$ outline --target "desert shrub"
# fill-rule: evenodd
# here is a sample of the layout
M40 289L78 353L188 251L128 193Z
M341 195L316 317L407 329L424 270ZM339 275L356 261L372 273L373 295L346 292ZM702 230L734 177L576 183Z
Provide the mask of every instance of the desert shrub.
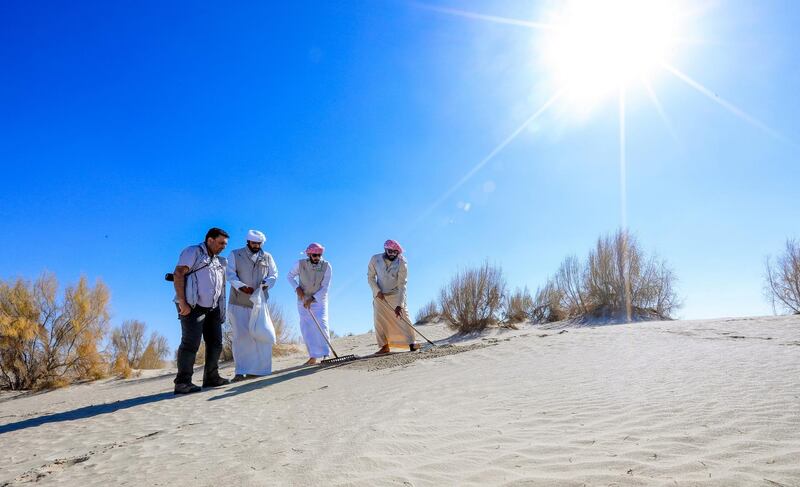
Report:
M633 319L654 318L669 319L680 305L678 298L674 290L675 274L664 260L658 260L655 256L647 257L636 239L628 231L620 230L613 235L599 238L594 249L589 255L586 270L583 301L587 311L590 315L615 317L629 321Z
M557 308L560 312L560 316L577 316L589 312L586 301L585 284L588 277L587 270L581 263L577 256L572 255L564 259L552 280L552 286L558 292L550 297L559 299Z
M543 288L537 290L533 299L533 303L529 314L530 318L533 323L548 323L560 321L567 318L568 314L562 307L563 293L555 287L552 281L548 281Z
M169 349L168 342L165 336L161 335L156 332L153 332L137 364L137 369L159 369L164 367L166 359L169 355Z
M666 262L653 256L648 257L635 238L626 231L620 230L613 235L599 238L583 264L575 255L565 258L556 273L536 294L530 316L533 322L544 323L569 319L604 318L619 321L632 321L646 319L669 319L681 305L674 289L676 276Z
M136 368L145 346L144 341L146 325L142 322L137 320L127 320L120 325L112 328L110 336L110 345L112 362L116 363L117 359L120 355L124 355L128 364L132 367Z
M117 364L121 362L118 357L126 357L124 362L129 367L135 369L151 369L162 368L164 361L169 353L167 338L154 331L145 344L146 324L137 320L129 320L112 329L109 343L112 373L119 374L113 371Z
M125 379L129 378L133 375L133 370L124 354L118 354L114 359L111 365L111 374L118 377Z
M419 309L415 317L415 323L428 323L434 321L440 317L440 313L437 305L435 301L432 300Z
M527 288L522 289L517 289L505 298L503 314L506 322L511 323L519 323L529 319L532 308L533 310L534 301Z
M784 252L777 257L774 264L768 256L765 263L765 291L767 298L771 301L774 311L782 310L791 313L800 314L800 245L795 239L786 241Z
M287 355L298 351L299 349L296 343L296 339L290 327L289 327L282 307L276 303L269 302L269 309L276 335L276 343L273 347L273 355L278 356Z
M81 277L76 285L67 287L61 299L57 296L58 284L54 274L43 274L34 283L19 278L15 281L0 281L0 386L17 390L25 389L57 387L77 380L101 378L106 374L107 367L98 349L107 331L109 315L107 309L110 294L105 285L98 280L93 289L85 277Z
M490 266L488 262L479 267L465 270L460 272L445 286L440 290L440 310L443 318L449 321L451 327L461 333L468 333L482 330L498 322L498 317L505 295L506 283L500 267Z

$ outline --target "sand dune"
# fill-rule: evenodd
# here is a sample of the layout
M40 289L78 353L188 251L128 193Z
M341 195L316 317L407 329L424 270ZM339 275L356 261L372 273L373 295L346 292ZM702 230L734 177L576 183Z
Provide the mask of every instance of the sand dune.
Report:
M40 394L0 395L0 485L42 484L81 485L484 485L578 486L585 485L651 486L732 485L800 486L800 316L649 323L591 328L498 330L427 353L396 355L327 369L294 367L303 357L288 357L275 361L276 375L184 397L172 397L172 371L166 370L139 379L103 381ZM367 354L375 348L370 334L337 339L338 352ZM426 336L443 342L451 334L441 325L424 326ZM233 373L229 364L222 373Z

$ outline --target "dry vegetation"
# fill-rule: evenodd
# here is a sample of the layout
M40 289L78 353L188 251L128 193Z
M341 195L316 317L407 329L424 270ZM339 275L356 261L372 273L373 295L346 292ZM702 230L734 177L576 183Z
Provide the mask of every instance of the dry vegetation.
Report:
M58 296L58 282L53 274L44 274L33 282L21 279L0 282L0 387L17 390L54 388L78 381L102 378L110 372L115 375L129 377L135 368L161 368L168 351L166 338L154 332L145 343L146 325L138 321L127 321L109 333L109 290L100 280L92 288L84 276L76 284L65 287L63 295ZM107 347L102 347L108 337Z
M800 244L795 240L787 240L784 252L778 256L774 263L768 257L765 264L765 292L776 313L780 309L789 313L800 314Z
M499 322L499 316L505 295L506 283L500 268L487 263L477 268L467 269L460 272L452 279L450 283L441 289L439 304L442 317L449 322L451 327L461 333L468 333L480 331Z
M555 274L532 296L526 287L508 294L501 269L485 263L480 267L459 272L440 292L439 309L433 303L423 307L417 315L418 323L435 310L459 332L466 333L482 330L501 321L508 326L521 322L546 323L569 319L590 322L597 319L608 322L626 322L656 319L670 319L681 304L674 289L676 276L666 262L644 252L636 239L630 233L621 230L612 235L599 238L584 261L575 256L566 257ZM788 269L794 269L795 281L782 278L782 282L795 283L779 288L796 290L794 296L800 296L800 288L796 274L800 260L800 252L795 244L793 258L783 257L771 275L783 276L789 274ZM782 290L782 297L790 293Z
M74 381L101 378L109 368L98 348L106 333L109 317L108 311L109 291L100 280L92 288L83 276L76 285L67 287L61 299L57 296L58 282L53 274L44 274L32 282L21 279L11 282L0 282L0 386L16 390L46 388L62 386Z
M273 347L273 355L278 356L287 355L295 352L299 350L296 341L297 341L286 321L285 315L281 306L276 303L270 302L269 309L276 335L276 343Z
M124 322L119 326L112 329L109 347L112 366L111 373L124 378L130 377L133 369L158 369L164 367L164 363L169 353L169 349L166 337L154 332L150 336L149 340L145 343L146 324L137 320L130 320Z
M524 322L529 319L531 310L533 307L533 300L527 288L522 289L518 289L513 293L505 297L503 315L506 322L511 324Z
M415 317L415 323L418 324L435 322L439 319L441 314L437 305L435 301L432 300L419 309Z
M565 319L585 319L600 318L626 322L651 319L670 319L681 304L674 290L675 275L666 262L654 256L647 256L635 238L627 231L618 231L613 236L600 237L584 263L574 256L566 257L556 273L537 294L530 318L536 322L550 322Z

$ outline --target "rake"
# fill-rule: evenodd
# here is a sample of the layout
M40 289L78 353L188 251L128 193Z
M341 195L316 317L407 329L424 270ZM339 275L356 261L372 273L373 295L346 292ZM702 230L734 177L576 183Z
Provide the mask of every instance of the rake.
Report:
M418 334L429 343L432 347L436 347L437 345L426 337L407 319L401 314L400 319L406 324L414 331ZM374 298L384 304L390 311L395 312L385 300Z
M321 366L325 366L339 364L360 359L359 357L353 354L340 356L336 353L327 335L323 330L314 314L310 308L306 308L316 325L320 333L327 343L335 358L324 359L320 363Z

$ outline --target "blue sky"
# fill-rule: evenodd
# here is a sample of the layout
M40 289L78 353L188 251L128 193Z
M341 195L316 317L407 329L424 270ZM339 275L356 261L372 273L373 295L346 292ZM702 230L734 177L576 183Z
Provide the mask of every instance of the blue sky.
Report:
M542 31L449 14L404 1L344 2L245 2L233 6L212 2L5 2L0 17L0 160L5 183L0 196L0 213L10 245L0 257L0 278L34 278L46 268L67 284L82 275L105 280L112 292L113 323L140 318L178 345L179 327L171 304L172 288L161 277L174 266L181 248L200 241L209 226L221 226L232 234L230 250L242 245L247 228L263 229L282 276L272 297L297 321L292 291L283 276L310 240L324 243L335 271L331 299L331 327L339 333L371 329L371 297L366 282L366 263L388 237L405 245L410 268L409 299L412 314L459 269L487 260L502 266L511 286L539 287L567 254L585 255L597 237L621 226L619 119L617 99L609 96L579 118L557 102L446 198L441 198L554 94L552 76L541 62ZM627 224L645 248L668 260L679 277L678 290L686 303L679 316L693 318L770 314L761 289L764 256L779 251L787 237L800 237L798 182L800 54L795 28L800 12L795 2L718 1L687 19L684 29L692 41L673 52L672 64L771 130L772 134L741 118L663 69L650 79L672 127L671 133L640 84L626 89ZM496 16L536 20L553 4L517 1L425 4Z

